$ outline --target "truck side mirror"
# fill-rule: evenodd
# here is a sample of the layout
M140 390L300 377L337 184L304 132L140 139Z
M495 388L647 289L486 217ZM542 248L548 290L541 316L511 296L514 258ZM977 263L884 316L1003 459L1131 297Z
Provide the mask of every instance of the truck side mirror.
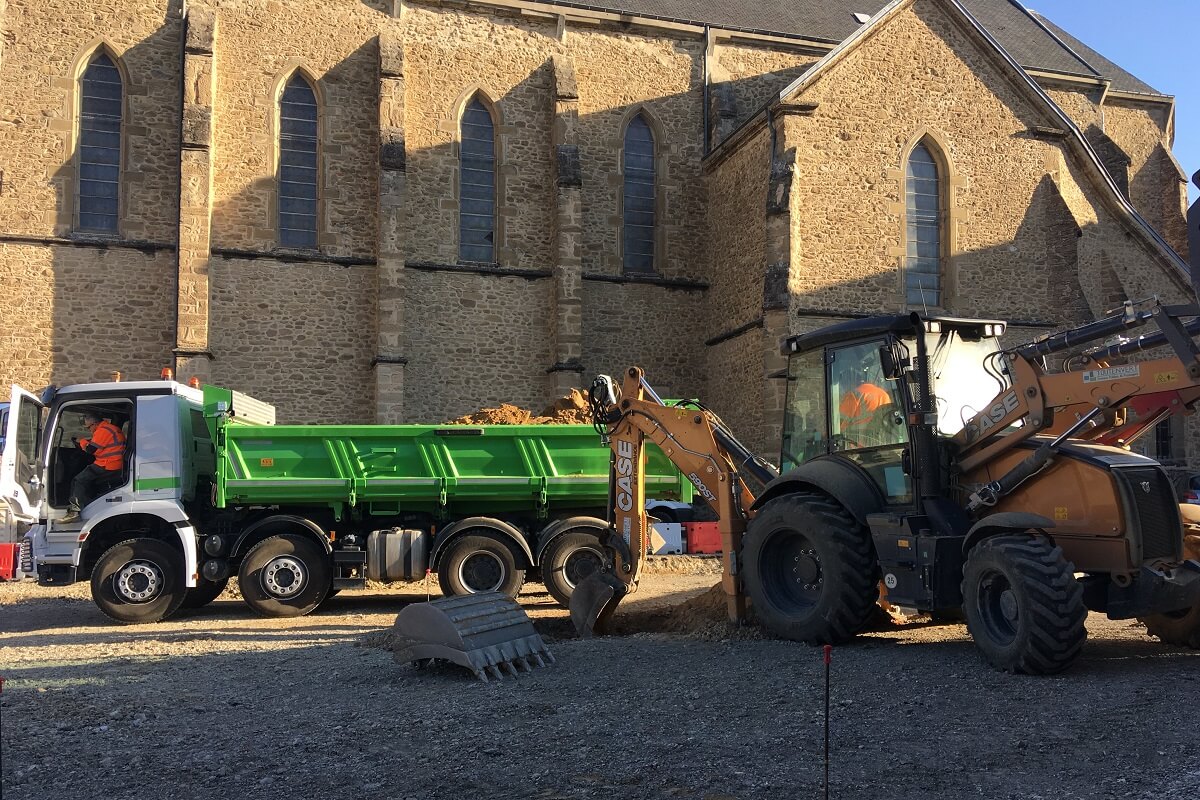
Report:
M884 378L888 380L895 380L900 378L911 365L911 361L898 343L894 342L880 346L879 353Z

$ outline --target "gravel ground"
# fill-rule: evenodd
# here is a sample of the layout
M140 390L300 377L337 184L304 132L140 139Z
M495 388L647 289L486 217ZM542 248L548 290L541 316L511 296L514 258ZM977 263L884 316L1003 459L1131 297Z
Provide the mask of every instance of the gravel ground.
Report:
M386 633L403 603L424 600L423 587L345 592L309 617L282 621L254 618L237 600L224 597L205 609L150 626L117 627L92 606L84 585L58 589L0 583L0 674L8 679L3 695L3 798L39 798L391 798L425 800L484 798L689 798L713 800L823 796L823 666L819 649L699 624L677 634L680 603L697 604L716 579L706 567L699 574L649 574L617 615L626 634L587 641L572 638L567 615L535 584L520 597L557 657L557 664L517 679L482 684L457 666L418 670L393 663ZM1085 654L1071 672L1047 679L998 674L981 662L961 625L896 627L868 634L833 652L830 796L837 798L1195 798L1200 792L1199 653L1166 647L1147 637L1140 625L1091 617Z

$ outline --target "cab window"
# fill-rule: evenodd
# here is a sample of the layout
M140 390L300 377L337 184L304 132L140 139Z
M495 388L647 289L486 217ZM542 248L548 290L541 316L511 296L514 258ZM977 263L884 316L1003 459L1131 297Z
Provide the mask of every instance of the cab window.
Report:
M69 503L72 480L94 460L79 444L80 440L88 439L92 435L84 423L84 414L89 411L98 413L102 419L116 426L126 437L124 464L121 474L112 488L119 488L128 483L133 445L132 416L133 406L128 402L93 402L83 401L64 405L60 408L51 433L47 464L50 481L48 502L55 507L64 507Z

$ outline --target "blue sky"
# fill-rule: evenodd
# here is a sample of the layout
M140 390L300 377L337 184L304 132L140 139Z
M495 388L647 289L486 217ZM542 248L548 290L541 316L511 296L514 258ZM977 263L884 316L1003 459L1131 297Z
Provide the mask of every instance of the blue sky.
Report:
M1200 49L1197 44L1200 27L1200 2L1192 0L1021 0L1026 7L1040 13L1089 46L1160 92L1176 97L1176 128L1173 152L1189 177L1200 169ZM1190 199L1195 200L1200 194L1194 183L1189 182Z

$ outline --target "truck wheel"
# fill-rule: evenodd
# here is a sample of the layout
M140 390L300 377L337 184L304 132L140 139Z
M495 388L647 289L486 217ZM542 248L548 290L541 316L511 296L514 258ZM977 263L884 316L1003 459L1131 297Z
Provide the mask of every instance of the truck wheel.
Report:
M1158 638L1165 644L1195 648L1200 648L1200 603L1189 609L1153 615L1139 619L1147 628L1149 634Z
M524 582L525 570L519 569L512 551L504 543L489 537L468 535L454 542L438 566L438 578L443 594L447 596L472 594L484 592L499 592L515 598Z
M768 631L783 638L815 644L836 644L850 639L871 620L878 595L878 572L869 534L837 503L820 494L797 493L770 500L750 524L743 545L743 580L758 619Z
M228 577L216 582L201 580L196 587L188 589L181 608L188 609L198 609L207 605L217 598L225 589L228 583Z
M270 537L255 545L242 561L238 576L239 588L246 603L258 614L269 617L294 617L309 613L322 601L330 588L331 574L328 556L318 545L303 536L284 534Z
M576 586L586 577L600 568L604 562L603 549L596 535L580 532L568 532L554 540L543 556L541 570L544 582L550 594L564 607L568 607L571 596Z
M1083 601L1083 587L1074 577L1074 566L1064 559L1062 550L1043 538L1026 535L1003 535L985 540L970 552L964 570L962 590L967 627L977 645L992 665L1007 672L1040 675L1057 673L1071 665L1080 653L1086 637L1085 623L1087 611Z
M136 538L116 544L101 556L91 574L91 588L93 600L103 613L117 622L132 624L156 622L175 612L184 601L187 591L184 581L181 555L166 543L154 539Z

